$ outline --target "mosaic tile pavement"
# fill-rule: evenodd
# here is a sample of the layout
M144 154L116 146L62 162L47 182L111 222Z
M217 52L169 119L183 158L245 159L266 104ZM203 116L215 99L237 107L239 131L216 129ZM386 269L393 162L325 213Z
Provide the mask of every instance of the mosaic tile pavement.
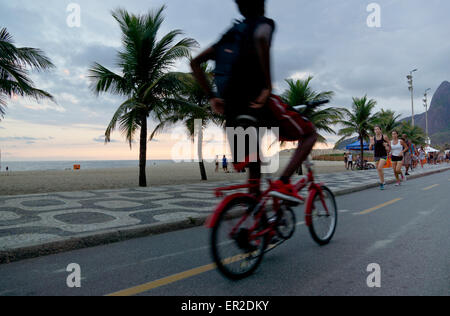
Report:
M106 190L60 193L42 194L23 196L0 196L0 251L15 249L30 244L42 244L67 238L110 230L127 228L142 225L174 222L182 220L200 218L211 213L220 200L214 196L213 191L217 187L240 183L210 182L197 184L115 190ZM317 182L323 182L336 193L347 193L356 188L360 188L378 183L378 178L376 170L351 172L321 175L317 176ZM417 169L412 175L432 172L443 169L450 169L449 164L440 166L427 166L425 170ZM385 171L387 182L392 181L394 177L391 169Z

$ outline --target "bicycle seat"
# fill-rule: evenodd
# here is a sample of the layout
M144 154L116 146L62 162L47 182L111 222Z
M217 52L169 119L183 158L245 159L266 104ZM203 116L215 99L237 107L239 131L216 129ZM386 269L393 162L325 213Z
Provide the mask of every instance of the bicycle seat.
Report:
M239 126L244 127L257 126L258 122L258 120L254 117L250 115L239 115L235 120L236 125Z
M329 103L329 100L314 100L316 101L312 101L308 102L305 104L294 106L293 109L299 112L302 112L309 107L312 108L318 107L318 106Z

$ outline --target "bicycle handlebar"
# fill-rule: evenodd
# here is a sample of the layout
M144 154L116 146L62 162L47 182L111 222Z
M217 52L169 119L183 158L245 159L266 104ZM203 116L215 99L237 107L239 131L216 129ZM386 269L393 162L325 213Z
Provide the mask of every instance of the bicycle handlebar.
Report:
M314 101L311 101L306 103L306 106L311 107L316 107L321 105L326 104L330 102L329 100L318 100Z

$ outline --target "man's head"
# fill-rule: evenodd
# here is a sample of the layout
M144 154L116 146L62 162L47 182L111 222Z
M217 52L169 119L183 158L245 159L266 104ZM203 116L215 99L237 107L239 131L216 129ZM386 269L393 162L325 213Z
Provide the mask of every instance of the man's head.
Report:
M248 18L255 17L264 16L265 12L265 0L235 0L239 8L239 10L244 17Z

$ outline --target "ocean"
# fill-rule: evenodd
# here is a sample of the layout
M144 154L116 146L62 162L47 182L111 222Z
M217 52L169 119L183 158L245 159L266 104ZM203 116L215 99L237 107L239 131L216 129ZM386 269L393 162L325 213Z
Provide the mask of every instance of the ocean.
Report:
M110 160L106 161L10 161L1 161L1 166L0 171L5 172L7 166L10 171L19 171L60 170L73 169L73 165L81 165L81 170L98 169L123 168L131 168L139 166L139 161L135 160ZM174 162L170 160L147 160L147 166L170 163Z

